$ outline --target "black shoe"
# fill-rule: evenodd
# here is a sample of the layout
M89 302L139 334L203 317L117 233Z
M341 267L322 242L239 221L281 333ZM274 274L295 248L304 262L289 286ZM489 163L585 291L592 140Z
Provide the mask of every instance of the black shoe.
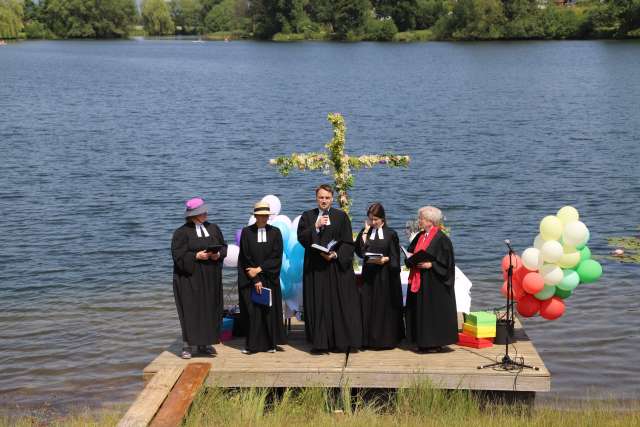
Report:
M198 349L198 353L203 354L207 356L215 356L217 353L215 349L212 345L208 345L206 346L198 346L197 351Z

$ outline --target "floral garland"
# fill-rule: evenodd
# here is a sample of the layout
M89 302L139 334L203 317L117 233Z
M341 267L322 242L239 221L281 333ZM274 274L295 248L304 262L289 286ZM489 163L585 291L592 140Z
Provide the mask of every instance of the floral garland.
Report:
M293 169L304 170L322 170L327 175L332 173L334 178L334 187L338 194L338 200L342 209L348 214L352 203L347 191L353 187L354 178L351 172L351 168L358 170L362 168L371 168L376 165L386 165L392 167L408 167L410 160L409 156L386 153L382 155L365 155L354 157L346 155L344 149L346 142L346 127L343 116L339 113L330 113L327 118L333 127L333 137L325 146L328 153L315 152L307 153L294 153L290 156L281 156L270 160L270 164L276 166L283 176L287 176Z

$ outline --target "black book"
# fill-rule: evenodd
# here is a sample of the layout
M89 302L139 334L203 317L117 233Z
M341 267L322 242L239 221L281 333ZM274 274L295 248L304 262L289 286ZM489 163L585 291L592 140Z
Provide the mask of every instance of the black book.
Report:
M223 247L223 245L209 245L205 250L206 252L211 253L218 253Z
M418 264L424 262L431 262L435 261L435 257L431 254L430 254L423 250L421 250L406 258L406 264L411 267L415 267Z

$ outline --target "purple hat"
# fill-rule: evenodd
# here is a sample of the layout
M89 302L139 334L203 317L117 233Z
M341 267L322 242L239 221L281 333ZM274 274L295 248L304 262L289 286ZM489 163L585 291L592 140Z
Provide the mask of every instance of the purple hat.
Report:
M196 197L189 200L185 203L186 210L184 215L186 219L187 218L199 215L208 212L208 208L203 199L198 197Z

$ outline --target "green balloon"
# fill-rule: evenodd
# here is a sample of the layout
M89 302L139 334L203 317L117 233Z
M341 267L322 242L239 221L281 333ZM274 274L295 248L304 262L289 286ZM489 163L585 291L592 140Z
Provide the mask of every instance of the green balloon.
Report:
M549 299L553 297L556 291L556 286L554 285L549 285L545 284L543 290L535 294L534 295L535 298L542 301L545 300Z
M572 291L570 290L565 290L561 289L558 287L555 292L555 296L556 296L562 299L565 299L571 296L572 295Z
M563 269L563 274L564 276L561 282L557 284L557 288L561 289L561 290L570 292L577 287L580 282L580 277L578 273L574 270L570 269Z
M591 259L591 253L590 249L586 246L583 247L583 248L579 250L580 254L580 261L584 261L590 259Z
M591 259L587 259L589 260L582 261L578 266L576 270L580 278L580 283L591 283L596 281L602 274L602 266L596 261Z

